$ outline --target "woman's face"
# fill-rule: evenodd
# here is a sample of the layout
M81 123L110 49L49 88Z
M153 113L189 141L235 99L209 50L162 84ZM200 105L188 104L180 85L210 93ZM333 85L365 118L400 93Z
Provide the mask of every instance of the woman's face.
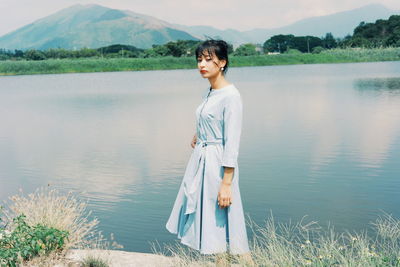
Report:
M199 71L203 78L210 78L218 75L221 73L222 75L221 67L225 66L226 61L224 60L219 60L217 56L213 53L210 57L208 51L203 51L203 53L197 58L198 66Z

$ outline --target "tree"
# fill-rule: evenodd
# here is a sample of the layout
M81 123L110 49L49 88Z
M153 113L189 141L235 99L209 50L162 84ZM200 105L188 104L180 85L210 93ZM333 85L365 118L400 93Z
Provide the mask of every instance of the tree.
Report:
M236 49L234 53L235 56L250 56L260 54L256 51L256 47L254 44L248 43L247 44L243 44L241 45L237 48Z
M322 41L320 38L312 36L297 36L292 39L292 44L291 48L297 49L302 52L305 53L310 53L314 47L318 46L322 46Z
M152 45L152 48L145 50L145 57L158 57L167 56L169 52L169 50L166 46L162 45Z
M327 32L324 38L322 38L322 47L326 48L327 49L331 49L337 47L337 42L333 36L332 33L329 32L328 34Z
M282 53L289 49L289 48L293 47L293 43L294 35L290 34L289 35L285 35L279 34L281 35L277 35L273 36L269 39L264 42L263 47L264 53L271 52L278 52Z
M186 53L186 48L183 42L182 41L178 41L176 42L168 42L166 45L169 51L168 50L168 54L173 56L176 57L180 57Z
M28 60L45 60L46 58L45 54L42 51L34 49L30 49L25 52L25 58Z
M15 52L14 53L15 57L20 58L22 58L24 56L24 52L21 50L14 49L16 50L14 50Z
M70 58L74 57L73 51L68 50L61 48L52 48L45 51L44 52L46 56L46 58L56 58L61 59L66 58Z
M265 53L270 52L278 52L283 53L290 49L296 49L304 53L307 52L307 53L311 52L314 47L323 45L321 39L317 37L313 36L305 36L283 35L275 35L269 39L264 43L263 48Z
M400 15L391 15L388 20L379 19L374 22L376 23L369 23L361 22L355 29L351 40L347 41L352 46L379 47L384 46L399 46L400 30Z

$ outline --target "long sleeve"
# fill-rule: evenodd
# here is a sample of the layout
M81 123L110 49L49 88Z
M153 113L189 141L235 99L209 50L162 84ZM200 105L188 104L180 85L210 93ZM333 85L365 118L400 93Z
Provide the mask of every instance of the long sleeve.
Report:
M241 132L242 124L242 102L240 94L233 94L228 97L225 105L223 113L224 127L224 151L222 161L222 166L231 167L237 167L237 160L239 152L239 148Z

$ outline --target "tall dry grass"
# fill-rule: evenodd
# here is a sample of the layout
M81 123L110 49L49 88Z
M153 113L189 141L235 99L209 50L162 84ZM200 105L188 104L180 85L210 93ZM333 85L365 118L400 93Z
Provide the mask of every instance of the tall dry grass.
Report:
M316 222L312 221L306 222L305 217L297 223L277 223L271 214L263 225L257 225L248 216L247 220L249 227L253 233L253 238L250 242L251 250L251 255L256 266L277 267L302 266L325 267L331 266L344 267L379 267L400 266L400 221L389 214L385 213L372 223L371 233L367 230L357 233L353 233L349 231L339 233L335 231L333 226L322 227ZM177 243L166 245L164 247L153 245L154 253L165 255L173 255L175 266L215 266L215 255L201 255L199 252ZM249 266L237 256L226 254L233 266Z
M22 193L10 197L10 202L4 212L7 221L11 221L15 217L21 214L26 215L26 222L30 225L40 224L69 232L69 238L65 248L79 247L83 247L90 244L90 240L94 233L97 232L97 227L99 222L97 218L90 218L92 212L87 210L87 202L77 199L71 191L65 195L61 194L58 190L47 187L42 187L31 193L26 196Z
M5 203L2 218L9 231L13 231L13 218L23 214L25 215L27 224L33 226L39 224L61 230L68 231L69 235L62 252L58 253L54 252L47 256L35 258L29 262L27 266L52 266L58 263L63 262L63 258L69 249L111 249L122 248L122 246L115 241L113 235L108 240L98 229L99 220L92 216L92 212L88 210L88 202L76 195L71 191L65 194L56 189L49 187L43 187L25 196L21 190L19 194L10 197Z

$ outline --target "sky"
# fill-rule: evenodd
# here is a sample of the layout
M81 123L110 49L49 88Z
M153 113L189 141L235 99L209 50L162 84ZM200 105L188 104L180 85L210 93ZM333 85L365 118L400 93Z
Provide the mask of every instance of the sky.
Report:
M282 0L278 1L256 0L203 0L199 1L183 0L33 0L0 0L0 36L17 29L36 20L75 4L97 4L116 9L128 9L135 12L153 16L171 23L187 25L207 25L222 29L232 28L239 30L248 30L256 28L271 28L284 26L308 17L326 15L361 7L368 4L379 3L393 10L400 10L400 0Z

